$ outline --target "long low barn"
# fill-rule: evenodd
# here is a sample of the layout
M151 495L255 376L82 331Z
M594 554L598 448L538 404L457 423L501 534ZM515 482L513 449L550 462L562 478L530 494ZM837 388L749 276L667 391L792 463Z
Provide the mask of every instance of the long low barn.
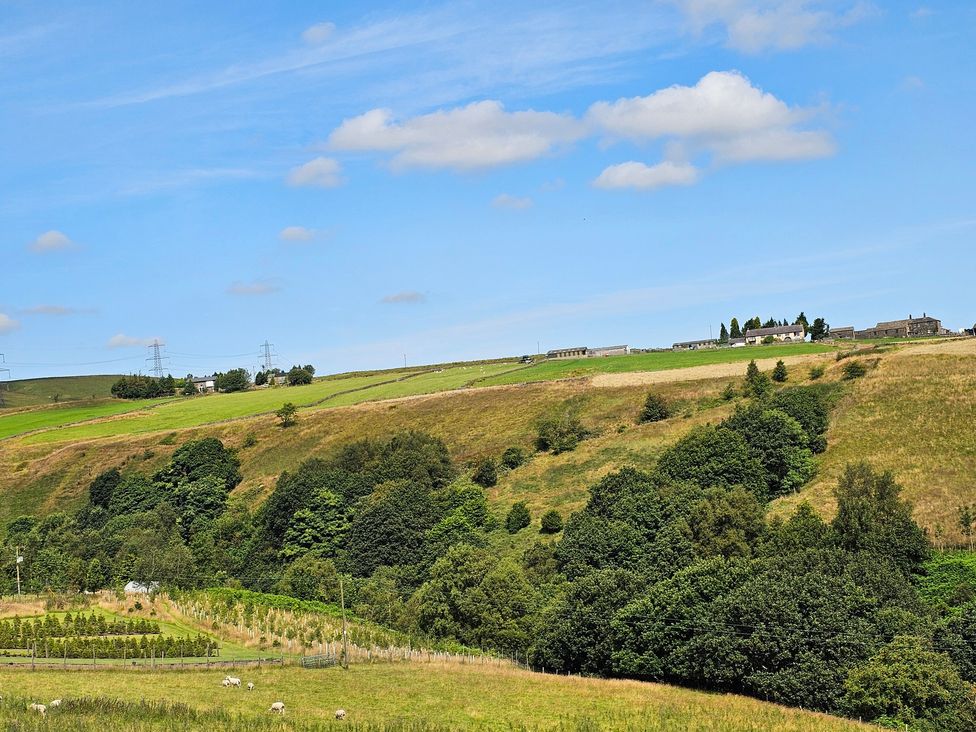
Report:
M674 343L672 346L672 350L676 351L697 350L718 347L718 340L714 339L701 339L692 341Z
M570 358L601 357L621 355L628 355L630 351L629 345L616 345L596 348L580 347L575 347L559 349L554 349L547 352L546 357L550 359Z

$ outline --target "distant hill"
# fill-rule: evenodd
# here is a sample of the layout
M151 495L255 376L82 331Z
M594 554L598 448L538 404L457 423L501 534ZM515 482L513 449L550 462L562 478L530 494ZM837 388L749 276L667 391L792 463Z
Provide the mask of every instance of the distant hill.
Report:
M6 408L14 408L80 401L91 401L111 397L110 388L119 377L118 375L93 375L91 376L56 377L18 380L2 383L2 396Z

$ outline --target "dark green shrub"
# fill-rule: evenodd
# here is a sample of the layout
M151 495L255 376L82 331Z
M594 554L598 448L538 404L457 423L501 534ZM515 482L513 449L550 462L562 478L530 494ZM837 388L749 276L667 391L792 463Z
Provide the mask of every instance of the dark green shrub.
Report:
M668 403L659 395L652 392L647 397L639 416L639 422L644 423L660 421L668 418L671 414Z
M512 507L506 518L506 529L511 534L516 534L531 523L531 516L525 502L516 502Z
M560 532L563 527L563 520L561 514L554 509L547 512L542 516L541 523L541 533L546 534L555 534Z
M809 374L810 380L817 380L823 377L825 373L825 368L819 365L811 368Z
M578 414L579 407L575 400L571 400L559 408L555 413L542 418L538 423L538 434L536 442L537 449L541 451L551 451L554 455L574 450L580 442L591 434L583 425Z
M722 399L726 401L731 401L736 398L737 394L734 384L730 382L726 386L721 395Z
M473 481L484 488L490 488L497 484L497 467L494 459L489 457L480 462L472 478Z
M773 380L779 383L783 383L787 381L788 377L788 372L785 364L783 360L779 360L773 370L771 375Z
M845 364L843 368L843 378L846 380L852 380L863 377L866 374L867 370L863 363L857 360L852 360Z
M526 457L525 453L521 448L513 446L506 449L502 455L501 460L501 464L506 468L513 470L526 463Z

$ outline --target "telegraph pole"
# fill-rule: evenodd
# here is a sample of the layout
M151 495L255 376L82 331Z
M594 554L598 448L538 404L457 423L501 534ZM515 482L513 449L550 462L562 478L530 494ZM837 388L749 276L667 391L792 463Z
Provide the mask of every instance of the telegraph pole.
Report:
M6 373L7 375L7 379L9 379L10 369L0 366L0 407L5 407L5 402L3 392L4 392L3 381L3 374ZM0 364L3 364L5 361L4 354L0 352Z
M23 561L23 557L20 553L20 549L19 544L16 548L15 561L16 566L17 588L17 593L19 597L21 594L21 588L20 565Z
M166 344L160 343L157 338L148 348L150 355L146 360L150 364L150 371L158 378L163 378L163 361L169 358L161 354L161 349Z

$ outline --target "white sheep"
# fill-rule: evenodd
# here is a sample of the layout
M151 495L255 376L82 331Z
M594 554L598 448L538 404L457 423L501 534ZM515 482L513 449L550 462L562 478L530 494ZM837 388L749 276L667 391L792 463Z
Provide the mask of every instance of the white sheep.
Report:
M247 686L247 690L249 691L253 691L254 687L255 686L253 682L248 682Z
M221 682L224 687L228 687L231 685L230 682L229 678L225 677Z
M28 710L39 712L43 717L46 713L46 709L47 709L45 705L36 703L33 703L28 706Z
M285 708L284 702L279 701L275 701L271 706L268 711L271 712L275 712L280 714L284 714Z
M337 709L335 713L335 719L340 721L345 719L346 715L346 711L343 709Z
M227 677L226 681L228 682L228 685L232 686L241 687L241 679L236 677Z
M59 707L62 703L62 699L58 699L52 700L48 705L49 708L55 708Z

